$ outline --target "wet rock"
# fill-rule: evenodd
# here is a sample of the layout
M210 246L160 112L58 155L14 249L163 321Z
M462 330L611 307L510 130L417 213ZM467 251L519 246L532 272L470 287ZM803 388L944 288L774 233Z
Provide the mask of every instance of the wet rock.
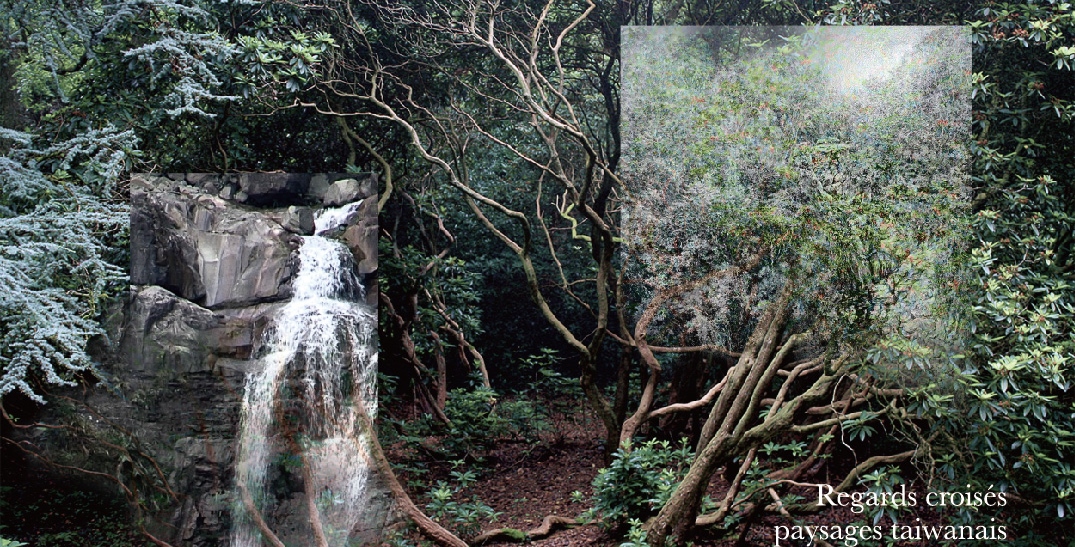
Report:
M229 183L224 185L220 191L219 196L226 200L231 200L235 199L238 192L239 192L238 187L234 184Z
M353 202L375 194L378 186L376 175L370 174L317 174L310 177L306 198L309 205L317 204L329 207L333 207Z
M359 280L365 289L366 302L372 306L377 306L377 267L377 239L378 235L377 212L377 195L375 189L371 195L357 202L330 212L324 212L318 222L320 236L342 240L352 254Z
M342 233L341 238L352 252L356 263L359 275L365 276L377 271L377 246L378 228L376 210L377 195L373 195L364 199L349 224Z
M285 230L298 235L313 235L315 226L314 211L310 207L291 206L284 211L274 216Z
M179 374L211 371L217 357L250 359L258 338L276 306L260 306L244 309L215 312L188 301L159 286L135 286L131 291L120 340L121 366L128 371L135 371L139 374Z
M376 305L376 179L343 174L318 176L175 174L168 176L134 175L131 186L131 292L109 318L109 342L101 342L102 382L83 397L109 422L122 427L138 439L139 449L152 456L179 497L146 520L147 529L173 544L198 547L228 544L236 496L234 478L242 400L247 377L265 365L257 359L265 336L277 311L289 299L302 235L313 232L313 204L318 204L335 182L348 179L358 183L357 200L363 200L336 234L349 248L366 283L366 296ZM348 535L362 544L377 543L385 526L399 518L380 478L371 475L368 486L375 494ZM296 546L308 541L310 530L297 527L292 534ZM352 182L335 186L340 199L353 191ZM305 497L298 493L293 508L304 515ZM301 193L303 183L320 188L321 194ZM301 488L301 479L287 488Z
M266 215L232 207L226 200L186 187L174 192L161 190L155 179L135 177L132 181L132 262L131 283L161 286L188 300L209 308L236 306L287 298L290 294L290 280L294 273L293 236Z
M308 191L310 180L310 175L288 173L245 173L239 175L239 185L245 197L242 201L254 205L265 205L280 204L288 202L294 203L302 200Z
M340 206L355 201L359 198L362 191L362 185L355 179L349 178L336 181L330 185L322 199L322 203L327 206L332 207Z
M402 519L397 506L392 497L386 480L380 474L372 474L367 488L372 494L367 504L360 509L362 513L355 527L350 531L349 538L354 544L363 545L375 545L381 542L385 530Z
M184 180L191 185L194 186L204 187L207 183L215 186L219 181L219 175L204 173L189 173L185 175Z
M205 290L198 267L198 254L195 239L182 229L182 220L189 212L185 205L173 203L165 204L132 183L131 198L132 202L130 235L131 243L131 283L141 285L159 285L192 301L204 300ZM178 206L178 210L168 210Z
M329 175L325 174L317 174L312 176L308 190L308 196L320 204L333 181Z

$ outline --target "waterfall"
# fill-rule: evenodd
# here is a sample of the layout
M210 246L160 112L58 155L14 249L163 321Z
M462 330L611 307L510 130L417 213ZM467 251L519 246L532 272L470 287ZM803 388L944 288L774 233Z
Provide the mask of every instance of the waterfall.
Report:
M264 356L258 361L259 369L249 372L244 387L236 475L238 493L231 542L234 547L261 547L263 538L243 498L251 501L270 529L281 535L274 525L292 516L313 526L318 520L330 546L346 545L348 534L360 516L368 474L366 436L360 429L355 405L361 404L372 418L376 411L375 377L377 356L374 344L375 315L365 308L351 253L342 243L322 236L346 221L356 208L352 205L323 211L316 219L315 235L303 237L292 299L277 312L263 342ZM274 464L303 477L306 496L315 496L315 504L302 503L281 510L266 483ZM295 528L294 522L277 526Z

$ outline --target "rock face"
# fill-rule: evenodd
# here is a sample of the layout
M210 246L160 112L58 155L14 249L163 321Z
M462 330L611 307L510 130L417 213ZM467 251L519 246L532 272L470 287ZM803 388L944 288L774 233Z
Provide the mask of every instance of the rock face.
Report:
M148 529L174 545L206 546L227 545L231 526L231 508L238 500L233 483L241 405L247 373L259 367L259 349L274 316L291 295L301 237L313 232L314 218L325 203L350 195L355 186L358 215L349 216L336 236L352 250L362 276L375 282L367 285L367 299L376 302L376 179L351 175L313 175L254 174L238 175L181 174L165 176L135 176L132 181L131 288L125 307L111 321L112 342L111 361L105 372L112 378L112 391L99 390L90 395L90 402L109 419L129 430L159 463L180 499L162 508ZM373 497L359 524L348 535L359 544L378 542L383 528L398 518L382 478L372 475L370 482ZM270 483L283 485L278 512L292 505L305 508L300 474L283 464L270 468ZM289 502L287 487L295 487Z
M310 175L283 173L247 173L239 175L240 201L254 205L266 205L284 203L294 203L301 200L308 192Z
M290 282L295 266L291 252L300 244L295 235L265 214L238 209L222 198L205 194L190 186L169 184L162 188L153 187L150 179L135 177L132 181L132 250L131 283L141 285L159 285L186 299L208 308L234 307L284 299L290 294Z

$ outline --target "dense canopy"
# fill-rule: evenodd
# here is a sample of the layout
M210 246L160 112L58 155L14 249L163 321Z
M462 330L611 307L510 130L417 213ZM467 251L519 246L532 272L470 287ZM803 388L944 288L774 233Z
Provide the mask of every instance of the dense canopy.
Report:
M593 414L606 470L576 488L611 540L633 545L743 537L768 513L791 522L819 511L801 485L823 483L840 490L891 492L899 484L1009 493L1012 503L1000 514L1014 543L1053 545L1075 514L1075 372L1075 11L1069 3L790 1L716 2L405 1L219 2L204 0L122 0L114 3L0 0L0 389L4 412L3 447L63 463L27 441L35 426L71 436L71 446L98 446L110 465L82 471L120 486L139 518L159 518L169 505L124 471L140 445L119 428L103 444L72 425L70 412L40 410L71 396L75 385L125 397L123 378L111 374L104 327L127 285L129 175L134 172L373 171L380 175L380 389L387 408L377 420L383 444L410 455L392 463L412 483L395 491L420 531L441 544L460 545L492 527L493 508L461 498L496 448L523 440L557 451L553 428L566 411ZM936 518L978 525L980 514L954 509ZM895 507L880 507L862 519L900 518Z

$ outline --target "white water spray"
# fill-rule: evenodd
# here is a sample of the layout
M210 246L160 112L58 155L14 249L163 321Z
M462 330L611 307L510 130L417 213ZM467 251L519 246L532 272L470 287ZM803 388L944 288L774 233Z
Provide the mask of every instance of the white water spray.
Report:
M294 280L294 296L277 314L264 340L265 356L259 361L261 368L250 373L246 380L242 408L236 476L240 502L235 512L231 543L235 547L261 547L262 535L243 497L249 500L270 529L287 515L276 515L276 500L267 492L266 481L270 466L280 460L286 468L305 468L307 496L315 493L317 515L301 515L311 526L318 521L330 545L344 545L361 512L369 470L365 434L361 431L355 405L361 404L372 418L376 411L375 377L377 362L373 339L375 315L363 308L361 291L350 252L341 243L318 235L304 237L299 253L300 269ZM316 218L316 235L338 227L357 209L354 204L325 211Z

